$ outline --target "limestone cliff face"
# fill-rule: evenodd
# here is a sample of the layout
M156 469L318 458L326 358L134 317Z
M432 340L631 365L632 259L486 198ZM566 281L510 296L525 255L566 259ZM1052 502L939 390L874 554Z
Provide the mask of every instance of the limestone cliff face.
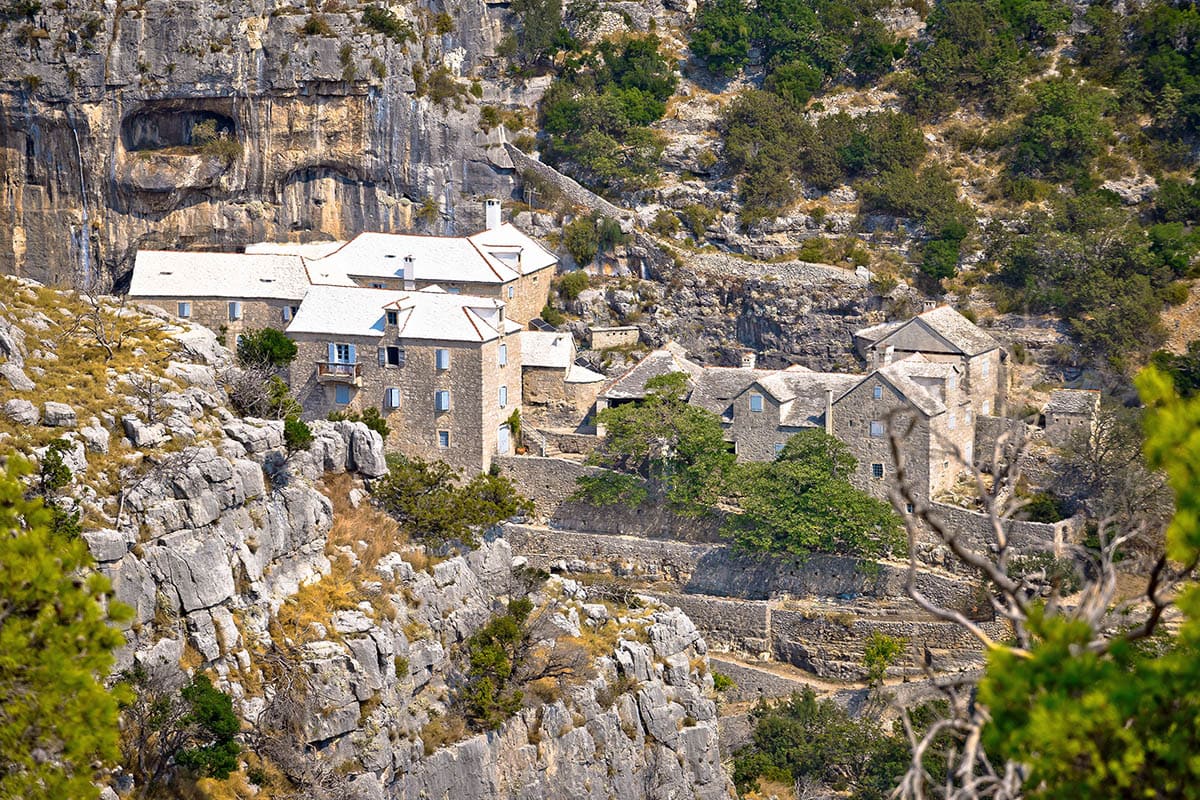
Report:
M362 6L331 2L319 13L278 0L108 2L100 6L81 0L65 0L26 17L10 18L0 37L0 170L0 271L60 282L101 274L113 279L128 270L137 247L237 247L250 241L348 237L364 229L457 231L477 227L481 214L472 198L511 194L514 169L497 132L482 134L477 123L480 103L531 104L524 90L495 79L491 60L503 31L504 10L478 0L393 7L415 34L404 44L362 25ZM210 122L224 141L203 151L190 140L195 123ZM414 205L432 197L439 215L416 218ZM473 79L490 75L479 98L469 90Z

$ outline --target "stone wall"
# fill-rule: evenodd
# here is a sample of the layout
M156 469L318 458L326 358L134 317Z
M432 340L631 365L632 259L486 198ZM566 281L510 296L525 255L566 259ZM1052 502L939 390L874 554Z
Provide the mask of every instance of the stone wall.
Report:
M1075 541L1079 532L1079 520L1073 518L1054 523L1042 523L1019 520L1008 520L1005 525L1011 546L1021 551L1052 551L1061 556L1063 545ZM986 551L994 544L995 540L990 520L986 514L940 503L933 503L930 508L931 514L957 533L964 542L973 549Z
M590 327L588 331L589 347L594 350L600 350L617 347L638 345L641 331L635 326L615 326L613 327Z
M995 461L998 454L1002 464L1007 463L1025 442L1029 435L1029 426L1022 420L996 416L978 415L976 419L975 440L975 451L976 463L983 467L988 467ZM1001 443L1001 451L997 454L996 445Z
M621 535L674 538L689 541L719 541L723 517L715 514L696 519L673 514L661 505L648 502L632 508L621 505L598 508L589 504L568 499L578 489L577 480L580 476L597 474L600 469L564 459L529 456L497 457L495 461L513 482L518 491L535 500L535 519L563 529Z
M268 327L283 330L289 324L284 318L284 309L296 309L301 300L263 299L240 300L242 317L237 320L230 319L229 299L197 299L189 297L167 298L131 297L138 303L154 306L165 311L171 318L178 318L178 303L185 302L191 303L191 315L189 319L192 323L204 326L215 332L225 329L226 335L224 344L235 349L237 335L243 332Z

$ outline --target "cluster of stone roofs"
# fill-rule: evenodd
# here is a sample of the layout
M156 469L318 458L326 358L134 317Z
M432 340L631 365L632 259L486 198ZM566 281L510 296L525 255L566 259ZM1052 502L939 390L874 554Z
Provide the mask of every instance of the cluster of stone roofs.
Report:
M866 491L883 498L899 466L893 454L890 431L897 431L900 456L916 499L929 500L954 486L975 461L976 451L987 457L1000 426L986 424L1004 412L1008 386L1007 357L1000 343L952 308L938 305L908 320L869 327L855 332L855 348L868 365L865 374L815 372L798 365L779 370L756 369L753 356L746 356L741 367L704 367L688 360L679 348L672 346L656 351L604 387L597 398L597 409L644 400L648 380L674 371L688 375L688 402L716 413L739 460L772 461L793 434L807 428L819 428L845 442L859 463L852 481ZM1099 398L1098 392L1063 390L1055 392L1047 409L1047 432L1066 435L1078 427L1092 424Z
M780 370L757 369L751 355L737 368L699 366L671 344L611 380L576 363L575 343L569 334L527 328L546 304L558 259L511 224L501 224L499 201L488 200L483 231L465 238L365 233L348 242L253 244L242 253L139 251L135 263L129 296L224 333L230 346L244 330L281 327L299 348L287 378L308 419L377 408L389 426L388 448L412 456L437 458L469 471L487 470L495 456L514 452L512 414L526 406L552 407L580 423L607 407L644 400L649 379L673 371L688 375L690 402L719 415L732 448L742 460L773 460L790 436L805 428L821 428L845 442L859 461L855 483L882 496L896 470L888 430L902 430L901 455L915 493L923 500L953 486L979 450L985 420L1002 413L1007 394L1006 358L1001 344L951 307L934 307L907 321L886 323L857 331L854 344L868 366L864 374L814 372L799 365ZM1057 393L1047 410L1047 427L1068 431L1093 419L1097 393Z
M513 452L510 417L522 405L526 392L543 400L578 405L585 414L606 377L576 364L575 345L570 335L525 329L545 306L558 259L511 224L501 224L499 201L488 200L485 208L486 229L468 237L448 237L363 233L348 242L252 244L242 253L140 251L136 258L129 292L131 299L159 306L176 316L224 333L231 347L242 332L267 327L283 329L300 350L286 377L308 418L322 418L333 412L359 413L373 406L389 423L389 448L412 456L435 457L470 471L487 470L493 455Z

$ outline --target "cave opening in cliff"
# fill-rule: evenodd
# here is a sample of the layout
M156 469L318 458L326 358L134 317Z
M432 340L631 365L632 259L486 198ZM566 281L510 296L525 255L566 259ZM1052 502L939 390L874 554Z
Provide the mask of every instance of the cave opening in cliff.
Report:
M216 140L231 140L235 138L236 127L233 119L229 116L216 111L206 109L171 107L154 107L141 110L125 118L122 123L122 143L127 151L161 151L175 148L190 149L202 147Z

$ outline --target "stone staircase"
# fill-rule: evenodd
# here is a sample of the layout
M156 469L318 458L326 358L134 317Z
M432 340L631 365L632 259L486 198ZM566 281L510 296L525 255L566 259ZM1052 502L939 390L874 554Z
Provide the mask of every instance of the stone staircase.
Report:
M534 428L527 428L522 430L522 437L526 446L532 454L544 457L557 457L562 455L562 450L549 441L545 435L540 431Z

